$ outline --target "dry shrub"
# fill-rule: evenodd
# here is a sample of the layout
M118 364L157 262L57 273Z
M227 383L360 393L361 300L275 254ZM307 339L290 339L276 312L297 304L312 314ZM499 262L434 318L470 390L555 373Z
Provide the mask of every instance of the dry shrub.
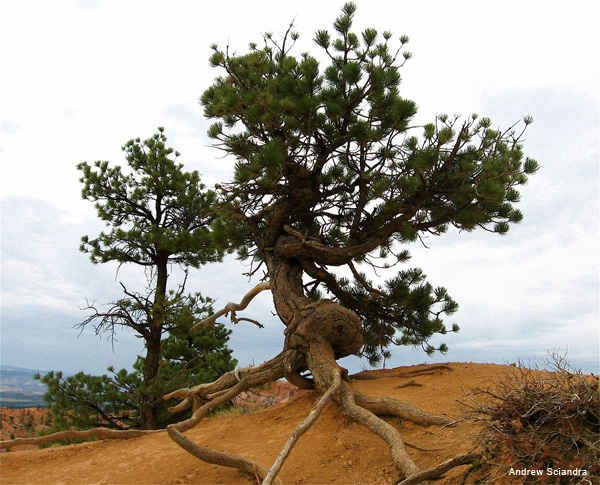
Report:
M208 415L208 417L234 417L249 414L250 412L247 407L242 406L238 405L227 405L217 409Z
M598 377L585 375L573 368L563 356L553 353L547 360L552 372L525 368L521 366L515 368L514 372L501 379L488 389L473 391L470 395L473 404L468 406L487 422L480 436L483 457L478 475L485 476L487 482L532 483L600 483L600 382Z

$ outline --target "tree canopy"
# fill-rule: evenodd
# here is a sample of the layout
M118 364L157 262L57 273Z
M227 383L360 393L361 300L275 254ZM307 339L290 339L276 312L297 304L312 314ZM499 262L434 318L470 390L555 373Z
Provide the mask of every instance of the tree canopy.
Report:
M127 164L126 168L116 165L111 167L108 161L97 161L92 165L82 161L77 167L83 174L80 180L83 184L82 197L95 203L98 216L111 229L107 232L101 232L94 240L85 235L82 239L81 250L89 254L92 263L103 263L113 261L149 267L164 262L197 268L208 262L219 260L222 254L211 242L210 222L212 218L209 214L215 200L215 191L206 190L197 171L187 172L183 170L183 165L175 161L180 153L167 146L163 128L159 128L158 133L143 142L138 138L127 142L123 147Z
M489 118L440 115L421 127L412 123L418 106L400 95L401 69L411 55L405 48L409 38L402 36L396 48L390 32L380 33L371 28L357 35L351 29L356 6L348 2L334 24L334 36L325 30L317 31L314 41L321 51L318 56L291 53L298 36L291 26L281 41L267 34L261 47L252 43L248 53L237 55L213 46L212 65L223 72L200 98L207 117L217 121L209 128L209 136L219 141L219 147L236 158L234 180L222 187L243 237L238 247L241 256L264 262L267 254L296 263L310 281L303 280L305 295L317 299L324 293L361 317L365 332L363 352L374 364L390 344L421 345L430 353L435 349L427 343L433 334L447 332L441 316L453 314L458 307L443 287L433 288L420 269L405 269L384 283L373 282L360 267L386 267L409 260L406 245L428 234L441 235L451 226L466 231L481 229L503 234L523 217L515 205L520 196L517 187L527 182L527 176L537 171L537 162L523 156L522 140L523 129L533 120L526 116L522 130L516 125L504 130L494 128Z

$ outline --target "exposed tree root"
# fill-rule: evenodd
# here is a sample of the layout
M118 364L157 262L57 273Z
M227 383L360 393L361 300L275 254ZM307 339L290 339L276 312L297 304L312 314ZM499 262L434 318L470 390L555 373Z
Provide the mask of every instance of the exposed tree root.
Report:
M305 377L300 374L299 369L305 368L306 362L304 356L300 355L298 351L294 350L290 350L284 361L284 375L287 381L301 389L314 389L314 384L313 380Z
M318 401L311 411L308 416L294 431L278 455L262 485L271 485L273 482L285 460L289 455L294 446L298 440L314 423L324 408L332 399L339 390L341 385L341 373L337 373L332 386L327 391Z
M433 425L448 425L451 421L450 419L429 414L416 407L406 403L403 403L391 398L381 398L375 399L364 395L358 392L354 392L356 403L360 406L365 408L378 415L383 415L396 416L400 418L417 424L426 426Z
M347 375L335 360L333 350L328 342L318 338L311 341L308 364L313 370L314 382L318 388L325 391L306 418L292 433L279 453L270 469L248 458L207 448L189 439L184 433L198 425L209 412L230 401L242 392L259 385L278 380L286 374L283 368L296 369L299 361L293 351L284 351L275 358L259 366L240 369L225 374L214 382L176 391L168 395L165 399L177 397L184 401L171 410L179 410L193 407L195 411L190 418L168 427L167 434L177 444L187 452L208 463L235 468L251 475L264 485L283 485L278 475L284 463L301 436L314 424L324 408L332 400L336 400L346 415L362 424L386 442L392 456L393 463L405 478L400 484L420 483L427 479L440 477L453 467L471 463L477 459L477 455L470 454L457 457L429 470L421 471L407 453L406 447L420 448L404 441L397 429L376 415L393 415L424 426L450 424L450 419L428 414L415 407L389 398L373 399L352 389ZM26 444L38 444L66 439L113 438L129 438L160 432L162 430L111 430L104 427L83 431L69 431L33 438L23 438L0 442L1 449ZM313 381L297 374L305 381L312 385Z
M281 483L277 476L284 462L301 436L312 426L328 402L334 399L338 401L342 410L346 415L359 422L385 441L389 448L394 464L405 477L417 476L422 472L407 453L405 443L397 429L377 416L377 414L396 416L422 425L449 424L449 419L428 414L413 406L401 403L393 399L375 399L365 396L351 388L347 375L336 362L334 349L326 339L311 335L308 340L309 350L302 356L295 350L286 350L274 359L256 368L247 368L226 374L213 383L202 385L172 393L164 398L177 397L183 399L183 406L188 407L195 403L196 410L191 418L167 428L169 436L186 451L206 462L238 469L256 476L265 485ZM308 387L313 385L323 393L307 417L292 433L269 470L250 459L203 447L187 438L183 433L197 425L209 411L231 400L241 392L257 385L276 380L284 375L289 376ZM299 371L304 365L311 370L314 381L300 375ZM180 405L173 409L179 410L184 408Z
M382 378L399 377L412 377L422 375L429 375L433 374L438 370L447 370L454 371L448 364L430 364L423 368L417 369L397 371L397 372L381 374L364 374L366 373L355 374L350 377L354 380L373 380Z
M228 402L242 392L249 388L248 379L245 377L234 386L226 392L203 405L194 412L191 418L176 424L167 427L167 433L172 440L189 453L205 462L227 467L232 467L253 475L259 480L259 483L266 478L268 471L265 467L247 458L225 452L212 450L202 446L192 441L182 433L198 425L208 412ZM276 481L275 483L282 485L282 481Z
M405 445L397 429L378 417L372 412L355 401L355 396L360 395L351 388L348 382L344 381L340 387L339 400L343 413L359 422L385 441L390 450L394 464L403 475L407 477L420 473L420 470L407 453ZM321 338L314 338L311 342L308 358L308 363L317 384L322 389L325 383L331 385L336 376L340 371L334 356L334 352L330 344ZM362 403L369 402L375 403L378 401L371 401L361 395Z
M432 479L439 478L451 469L460 466L473 463L477 460L481 458L481 455L473 453L469 453L460 455L444 462L436 467L423 471L407 478L397 483L397 485L411 485L421 483L428 479Z
M9 448L19 445L37 445L45 443L70 439L83 440L92 438L105 439L111 438L116 439L127 439L164 431L165 430L117 430L106 428L94 428L81 431L63 431L48 435L28 438L19 438L11 440L0 441L0 449Z
M168 436L183 449L205 462L234 468L252 475L265 485L282 484L281 480L277 477L284 463L301 436L313 425L324 408L332 400L336 400L344 414L360 423L386 442L390 451L394 465L412 483L440 475L455 465L466 463L467 458L459 457L423 473L406 452L406 447L412 445L404 442L398 430L376 415L390 415L422 425L449 425L449 418L431 415L413 406L388 398L370 398L352 389L347 372L337 364L336 358L355 352L362 344L360 319L330 299L301 305L297 313L298 319L291 318L287 329L285 350L273 359L259 366L239 369L225 374L213 382L178 390L167 395L163 399L180 399L181 403L169 410L174 412L192 408L194 412L190 418L167 427ZM207 448L189 439L184 433L198 425L209 412L226 403L250 388L284 378L302 389L314 388L323 393L307 417L292 433L269 469L248 458ZM121 431L99 429L83 432L68 432L37 438L13 440L12 444L41 443L58 439L97 437L126 437L139 436L154 431ZM235 311L244 308L255 295L271 286L265 283L257 286L245 296L240 304L230 304L202 324L209 325L215 322L217 317L230 312L235 318ZM443 364L406 372L398 372L384 377L409 377L451 368ZM300 374L307 370L311 372L312 380ZM360 380L365 376L352 376Z
M201 384L193 387L180 389L164 396L163 399L184 399L179 405L168 409L172 412L178 412L193 407L197 407L197 403L208 402L220 395L220 393L226 392L233 387L244 378L248 383L248 387L255 387L270 382L275 381L284 377L284 362L289 352L284 351L273 359L257 367L250 367L238 369L224 374L218 379L210 383Z
M168 436L189 453L208 463L235 468L253 475L264 484L283 484L277 476L285 460L302 434L314 423L325 406L339 390L341 379L340 370L333 385L319 400L305 421L296 428L277 457L272 467L268 470L257 462L244 457L206 448L190 440L183 433L199 424L206 414L211 410L230 401L242 392L251 387L277 380L285 375L301 379L300 383L312 387L312 381L301 376L296 371L298 360L295 351L285 351L273 359L259 367L241 369L224 375L213 383L200 385L193 388L180 390L165 396L165 399L174 398L183 398L183 402L171 410L186 409L195 403L207 401L195 411L190 419L167 427Z
M181 404L171 410L178 411L193 406L196 410L189 420L168 427L169 436L185 450L206 462L236 468L256 476L266 485L279 482L277 476L284 462L303 433L311 427L329 401L335 398L346 415L359 422L385 441L389 448L394 464L404 477L418 476L422 472L406 452L406 445L398 430L376 415L391 415L422 425L446 425L450 423L450 419L431 415L415 407L389 398L375 399L365 396L351 388L347 374L336 362L337 356L355 352L362 344L360 320L349 311L328 299L317 302L301 302L288 321L285 350L274 359L256 368L247 368L225 374L215 382L177 391L164 397L184 399ZM198 424L208 411L228 401L247 388L273 381L282 377L301 388L315 388L323 393L308 416L292 433L269 470L249 459L205 448L190 440L182 433ZM245 307L257 293L270 287L260 285L247 294L239 305L229 304L216 316ZM444 364L406 372L395 373L390 376L401 377L421 375L450 367ZM310 370L312 380L300 374L306 369ZM203 323L209 325L216 321L216 317Z
M224 452L211 450L201 446L190 440L172 425L168 427L167 431L172 440L189 453L205 462L227 467L235 468L257 477L258 484L266 478L268 471L266 468L250 459L236 455ZM274 483L282 485L281 480L276 479Z
M362 424L375 434L384 440L388 446L392 455L392 459L394 464L402 473L406 477L420 473L420 469L412 460L406 451L404 442L396 428L379 418L375 414L363 407L357 404L354 399L354 393L347 383L343 383L341 391L341 403L344 413L356 420Z

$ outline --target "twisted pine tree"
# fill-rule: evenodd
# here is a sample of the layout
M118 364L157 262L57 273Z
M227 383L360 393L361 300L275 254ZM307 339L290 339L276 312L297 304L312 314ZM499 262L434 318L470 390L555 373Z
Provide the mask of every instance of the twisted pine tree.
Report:
M389 445L395 463L405 477L420 473L406 452L397 431L372 413L394 414L425 424L448 422L388 400L374 400L353 391L336 359L361 352L374 363L389 352L389 345L423 345L427 352L447 349L443 344L436 349L430 342L431 336L448 332L442 318L458 309L444 288L434 288L419 269L404 269L387 282L371 281L366 270L380 264L391 266L410 259L404 246L426 235L442 235L451 226L468 232L479 228L504 235L523 216L514 206L519 199L518 189L539 166L522 153L522 134L532 118L524 118L523 128L494 129L489 118L440 115L424 126L411 125L417 105L399 94L400 69L411 56L404 48L409 39L402 37L396 48L391 33L367 29L359 35L351 31L355 5L347 2L334 23L334 33L318 31L315 38L323 62L305 52L298 57L291 54L298 35L290 28L280 41L267 34L261 47L252 43L248 52L238 56L214 46L210 63L222 73L200 98L207 117L215 121L208 133L236 162L234 180L221 186L228 216L219 220L216 235L235 245L241 256L265 268L265 280L239 305L231 304L217 315L242 309L256 292L270 289L278 316L286 327L283 353L265 364L223 378L210 385L181 390L173 395L184 399L182 407L191 405L193 399L217 392L238 392L240 388L285 376L290 382L325 393L323 399L336 398L345 413L382 437ZM209 462L212 458L198 450L181 432L200 419L168 429L173 439ZM270 483L277 473L277 465L268 472L255 463L249 467ZM232 460L231 466L245 467Z

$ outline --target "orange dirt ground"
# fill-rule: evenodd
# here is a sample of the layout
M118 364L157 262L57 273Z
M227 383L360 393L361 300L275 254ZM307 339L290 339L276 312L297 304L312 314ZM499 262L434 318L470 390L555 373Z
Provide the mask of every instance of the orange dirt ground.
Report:
M25 438L35 436L35 432L44 429L43 422L44 418L48 413L48 409L38 408L33 408L17 409L2 407L0 410L1 415L0 424L0 440L8 440L14 438ZM15 451L31 449L37 449L37 446L29 445L19 445L10 450Z
M236 470L203 463L180 448L163 432L134 439L98 441L69 446L4 453L0 456L0 484L12 484L255 484L255 479ZM373 484L392 483L400 478L384 442L357 423L348 421L334 403L330 403L312 428L302 436L278 475L285 484ZM186 434L202 445L249 457L269 468L294 428L306 418L317 398L313 392L307 392L283 404L243 416L207 418ZM491 364L451 363L449 369L437 369L432 374L407 377L385 377L373 380L356 380L352 386L371 397L391 397L418 406L431 413L457 419L468 415L468 409L458 401L466 401L466 394L470 389L487 387L490 382L511 371L511 367ZM408 448L408 452L421 469L428 469L454 456L471 451L479 428L478 421L465 420L452 427L422 427L393 418L385 418L399 429L407 442L429 451ZM445 477L429 483L456 484L467 467L459 467L447 473ZM369 373L385 376L401 370L424 369L427 365L398 369L373 371ZM414 380L417 386L397 387Z

